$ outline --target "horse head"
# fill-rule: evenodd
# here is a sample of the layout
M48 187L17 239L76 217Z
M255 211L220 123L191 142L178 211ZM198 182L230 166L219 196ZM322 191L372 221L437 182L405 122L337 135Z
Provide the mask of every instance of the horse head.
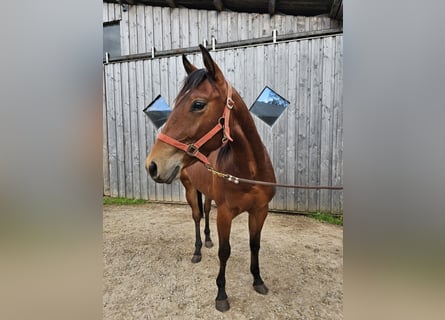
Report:
M219 147L231 137L228 128L229 112L233 104L231 97L231 88L217 64L213 60L208 51L200 45L205 69L199 69L188 61L184 54L182 57L183 63L187 76L181 89L175 100L175 106L151 150L147 157L145 166L153 180L159 183L171 183L174 179L179 177L181 170L200 160L206 164L208 154Z

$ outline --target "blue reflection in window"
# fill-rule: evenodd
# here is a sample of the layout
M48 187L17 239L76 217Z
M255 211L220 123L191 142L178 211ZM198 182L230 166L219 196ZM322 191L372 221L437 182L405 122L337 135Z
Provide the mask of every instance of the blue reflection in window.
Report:
M158 95L143 111L149 118L156 128L158 129L163 126L171 112L172 111L170 107L166 102L161 95Z
M289 105L289 101L288 101L266 86L261 93L252 106L251 105L250 111L261 119L265 122L270 126L272 126L287 107Z

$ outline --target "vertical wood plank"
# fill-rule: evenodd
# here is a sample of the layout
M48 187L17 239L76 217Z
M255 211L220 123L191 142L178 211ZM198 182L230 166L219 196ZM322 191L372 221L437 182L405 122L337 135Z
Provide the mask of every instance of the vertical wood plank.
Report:
M108 14L108 3L105 3L104 1L103 6L103 22L107 22L109 21Z
M146 49L149 53L154 45L153 24L154 23L153 18L153 7L149 6L145 6L144 14L145 16L145 37Z
M137 53L143 53L147 52L146 47L145 28L146 30L145 23L145 10L144 6L140 5L139 5L137 6L136 7L137 15L136 19L137 37Z
M212 37L218 38L218 13L215 11L209 11L207 12L208 30L208 40L211 45L211 41Z
M323 62L322 98L321 113L321 150L320 173L320 183L323 185L331 185L332 155L332 85L334 76L332 59L333 55L332 37L326 37L322 39L323 51ZM330 190L320 190L320 202L322 206L320 210L327 212L330 212L331 197L332 191Z
M210 38L208 34L208 22L207 11L205 10L198 10L198 35L199 43L203 44L204 40L206 40L208 44L210 40Z
M295 33L296 31L296 29L294 29L294 21L296 20L294 16L285 15L283 20L284 28L284 32L287 34Z
M132 180L132 198L140 198L140 173L139 144L138 123L137 100L137 92L136 65L136 61L129 61L129 79L130 87L129 85L130 101L130 125L132 157L131 160L131 167L133 179Z
M163 34L162 29L162 8L160 7L153 7L153 40L154 46L156 51L162 51L163 49L163 43L162 38Z
M109 196L111 195L110 190L109 162L109 158L108 145L109 141L108 131L107 108L106 103L107 95L105 67L103 67L103 74L102 78L103 86L103 103L102 118L103 122L102 127L102 144L103 142L102 151L102 155L103 163L102 161L103 175L103 195Z
M171 8L167 7L163 7L162 10L162 50L170 50L172 47L172 37L171 24L170 19L171 21Z
M115 16L115 20L121 20L122 16L121 17L122 12L122 8L120 4L113 4L114 6Z
M262 24L261 26L262 28L260 36L263 37L270 36L272 35L272 31L270 15L268 14L263 14L262 17Z
M122 99L123 121L123 135L125 167L123 180L125 185L125 196L129 198L133 198L133 192L132 183L133 179L132 162L131 133L130 116L130 106L129 75L128 62L126 62L121 64L122 84Z
M180 48L180 19L179 15L180 13L180 9L178 8L172 8L170 17L171 21L171 48L174 49Z
M129 20L129 11L127 10L126 12L122 12L122 19L120 24L121 32L121 49L122 55L128 55L130 52L130 47Z
M275 136L274 145L274 162L276 166L276 173L278 181L287 181L285 169L286 168L284 146L286 146L286 119L280 116L272 127ZM286 62L286 56L284 52L287 47L287 43L283 43L281 46L274 45L275 53L274 58L275 62L274 63L275 83L272 89L279 94L282 95L287 91L288 66ZM286 209L285 200L285 194L286 190L282 188L278 188L275 196L276 206L280 210Z
M147 173L145 169L145 159L147 154L146 143L145 116L144 118L143 110L145 106L145 100L144 93L145 89L144 74L144 66L142 60L135 61L136 69L136 97L137 101L136 108L138 132L139 161L140 192L140 197L144 199L148 199L148 193L147 178L146 180Z
M244 40L248 39L248 31L249 15L246 13L239 13L238 16L238 39L240 40Z
M129 11L128 9L129 15L128 23L129 27L129 53L132 54L136 54L138 46L137 41L138 41L137 34L138 36L137 27L137 22L136 24L137 16L137 11L136 13L137 6L131 5L133 6L129 6Z
M309 140L309 185L319 185L320 163L320 147L321 117L320 113L321 103L321 73L322 69L320 53L320 39L313 39L308 41L311 45L310 50L310 77L310 88L311 92L310 101L310 117ZM319 190L308 190L309 195L308 204L308 211L315 212L319 210Z
M254 52L253 47L248 47L245 51L245 74L244 97L244 101L245 101L247 105L251 105L254 99L253 94L254 96L252 85L250 84L254 83L255 79L254 71L255 67L254 62Z
M227 42L228 22L228 16L227 11L220 11L222 12L218 12L217 21L218 24L217 29L217 42L219 43L223 43Z
M124 148L123 125L122 100L121 94L122 92L121 65L119 64L114 64L114 90L115 112L116 138L117 157L118 177L118 190L119 196L125 197L125 163Z
M228 24L227 41L234 41L238 40L238 22L237 13L233 12L229 12L228 15Z
M333 124L334 128L333 133L333 145L332 168L332 186L339 186L343 185L343 178L342 180L343 172L343 106L342 100L343 82L343 36L335 36L335 55L334 62L335 66L334 77L333 112ZM342 213L343 209L342 205L343 201L343 191L332 191L332 213Z
M180 21L180 27L179 31L180 37L180 47L182 48L186 48L190 46L189 39L189 21L188 10L186 9L180 9L180 17L179 15Z
M302 185L309 185L309 144L310 134L309 130L310 126L310 119L309 115L310 111L311 92L310 83L310 73L309 40L304 40L299 42L298 43L298 73L297 96L298 105L297 118L297 135L298 139L296 164L297 170L296 175L296 183ZM308 210L308 198L309 192L304 189L297 190L298 204L296 208L299 211L304 212Z
M196 10L189 10L189 27L190 25L189 32L189 45L192 46L198 46L199 42L199 32L198 15L198 11Z
M298 69L298 61L297 42L294 41L289 43L288 53L289 61L288 67L289 71L287 80L288 86L287 94L283 95L289 100L290 103L287 109L286 119L287 121L286 127L287 131L286 152L286 163L285 174L287 178L286 181L289 184L296 184L295 181L297 162L297 156L296 152L298 139L297 140L298 124L297 120L298 115L297 111L298 107L296 99L297 95L296 93ZM289 188L285 190L286 196L286 210L295 210L297 207L297 192L294 188Z
M109 20L107 21L113 21L115 20L115 16L114 5L112 4L108 4L108 18Z
M106 101L107 111L107 119L108 141L108 149L109 155L108 159L109 163L110 187L110 195L114 197L119 196L118 185L118 179L117 156L116 137L115 110L114 95L113 93L115 89L113 79L114 76L113 71L113 65L104 65L105 73L105 84L107 95Z

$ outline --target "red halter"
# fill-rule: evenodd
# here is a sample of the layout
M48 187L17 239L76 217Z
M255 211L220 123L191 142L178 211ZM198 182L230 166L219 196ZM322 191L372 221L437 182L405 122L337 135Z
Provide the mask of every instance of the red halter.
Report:
M227 80L227 98L223 114L218 120L218 122L213 129L212 129L195 143L185 144L162 133L162 132L158 134L157 139L162 141L175 147L183 151L188 155L197 158L207 166L211 165L207 157L198 150L215 135L221 130L223 130L223 134L222 145L224 145L228 140L233 141L230 135L230 129L229 125L230 115L230 110L232 110L234 106L234 102L232 99L232 87Z

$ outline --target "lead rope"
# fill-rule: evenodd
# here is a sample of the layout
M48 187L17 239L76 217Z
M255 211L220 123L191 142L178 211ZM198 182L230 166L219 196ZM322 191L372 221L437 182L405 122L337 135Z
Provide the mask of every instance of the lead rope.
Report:
M241 182L246 183L260 185L276 187L292 188L299 189L315 189L338 190L343 190L343 187L339 186L340 187L334 186L313 186L293 185L283 184L263 181L248 179L238 177L228 174L219 172L215 169L209 165L205 165L208 171L215 175L228 181L237 184Z

